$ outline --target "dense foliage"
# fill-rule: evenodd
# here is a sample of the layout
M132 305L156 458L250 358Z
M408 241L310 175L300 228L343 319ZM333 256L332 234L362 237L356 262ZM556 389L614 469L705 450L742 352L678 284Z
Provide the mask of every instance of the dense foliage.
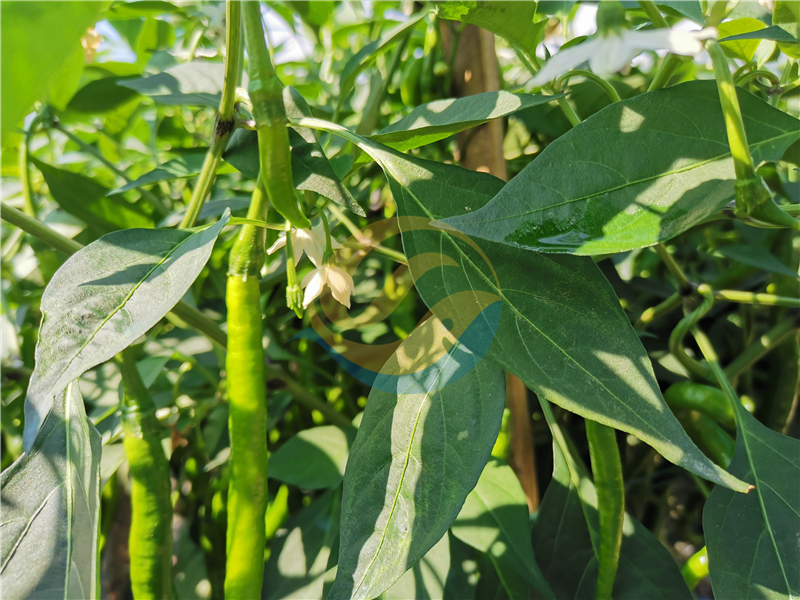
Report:
M348 598L787 599L800 596L800 315L800 44L798 1L573 2L374 1L142 2L2 2L2 37L2 446L0 582L6 598Z

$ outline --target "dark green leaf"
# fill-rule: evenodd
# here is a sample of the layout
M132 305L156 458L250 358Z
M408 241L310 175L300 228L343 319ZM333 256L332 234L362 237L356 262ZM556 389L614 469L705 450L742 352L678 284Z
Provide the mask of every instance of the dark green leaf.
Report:
M120 197L113 198L107 197L108 189L89 178L79 174L56 168L31 157L31 161L42 173L52 196L63 210L85 222L96 234L103 234L129 227L151 228L154 224L151 218Z
M451 527L453 535L481 552L491 555L492 560L514 571L532 586L550 598L554 597L536 562L531 545L531 529L526 498L518 479L510 467L496 460L489 460L475 488L470 492L461 511Z
M746 494L737 494L719 487L714 489L704 508L703 523L714 595L719 600L737 600L744 598L790 599L800 595L800 548L797 535L800 530L800 484L800 441L770 430L743 409L737 412L738 428L735 456L729 468L730 472L743 479L754 483L755 489Z
M49 87L74 57L74 50L80 47L80 40L87 28L93 25L111 2L72 2L56 3L40 1L4 2L0 7L0 37L2 41L0 56L1 87L5 90L0 108L2 115L2 143L5 147L9 135L21 124L25 115L31 112L36 101L44 100Z
M758 30L727 37L719 40L719 42L729 42L739 40L773 40L778 42L791 43L799 43L794 37L781 27L776 26L772 26Z
M305 489L319 489L332 488L340 483L345 472L350 446L355 435L355 430L344 430L335 426L322 426L300 431L279 448L275 453L270 456L268 476L273 479Z
M372 136L373 140L398 150L403 151L429 144L459 132L482 124L493 119L506 116L531 107L547 103L563 95L547 96L524 94L514 94L504 91L484 93L457 99L440 100L419 106L408 115Z
M67 109L78 113L91 114L109 112L137 96L137 91L120 85L132 78L128 76L119 76L117 77L108 77L91 81L84 86L75 94L67 105Z
M442 19L460 21L478 26L504 38L521 50L531 55L535 55L536 47L541 40L547 20L534 23L534 18L536 11L536 3L532 2L465 0L436 2L437 16Z
M182 298L208 260L216 238L229 219L227 212L215 225L200 230L158 230L130 229L108 234L77 252L64 263L47 286L41 300L42 321L36 352L36 365L30 380L25 406L24 448L29 449L56 396L74 379L87 370L111 358L149 330Z
M167 2L159 0L142 0L122 4L118 3L108 10L108 20L137 18L144 17L155 17L170 14L183 14L183 10L179 7Z
M650 361L611 287L592 260L578 257L548 255L483 240L478 248L444 224L440 230L422 224L479 209L503 189L503 182L489 175L452 166L413 158L321 121L317 125L352 140L383 167L399 210L405 255L409 257L415 285L426 305L436 314L441 301L461 292L480 299L484 295L502 298L502 310L492 339L492 330L471 339L472 350L480 354L490 342L487 356L520 378L538 394L575 413L637 436L672 462L703 477L738 490L746 490L748 486L711 462L692 442L668 408L660 392ZM413 260L415 256L438 256L438 267L423 273ZM491 313L484 313L491 327Z
M430 318L406 338L378 376L369 397L345 476L339 566L337 577L329 598L374 598L389 588L440 540L478 479L498 433L504 404L504 380L502 370L449 339L449 332L438 319Z
M769 272L785 275L790 277L797 278L798 274L784 264L776 257L763 247L749 244L734 244L719 248L715 251L715 255L719 255Z
M534 549L543 573L559 600L593 600L598 570L594 547L598 542L598 520L596 491L583 465L574 459L559 432L554 432L554 465L553 476L544 497L534 525ZM612 596L616 600L662 599L667 600L691 600L692 596L668 550L640 523L626 514L623 525L623 538L618 569Z
M98 597L98 529L100 483L99 464L101 453L101 438L86 416L77 380L69 384L60 394L34 443L20 459L3 472L0 482L3 509L0 521L1 540L0 549L0 579L4 597L49 600L56 598L71 599L88 599Z
M553 142L483 209L445 221L470 236L545 252L587 255L619 252L652 245L674 237L713 213L732 198L735 177L715 82L694 81L612 104ZM798 120L772 107L741 88L738 92L754 163L779 160L787 148L800 137Z

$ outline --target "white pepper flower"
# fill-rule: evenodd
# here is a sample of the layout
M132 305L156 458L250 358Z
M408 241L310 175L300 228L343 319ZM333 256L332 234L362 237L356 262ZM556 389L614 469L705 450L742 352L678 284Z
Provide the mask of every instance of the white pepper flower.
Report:
M352 277L345 271L331 262L321 266L308 273L302 282L302 286L305 290L303 308L307 308L322 292L325 285L330 287L334 299L349 309L351 305L350 298L354 290L354 283Z
M295 266L298 264L304 252L309 258L312 263L317 267L321 265L323 256L325 252L325 232L324 228L321 224L311 229L292 229L291 236ZM271 255L279 249L284 247L286 243L286 232L280 234L278 239L266 252ZM340 246L334 239L331 239L332 250Z

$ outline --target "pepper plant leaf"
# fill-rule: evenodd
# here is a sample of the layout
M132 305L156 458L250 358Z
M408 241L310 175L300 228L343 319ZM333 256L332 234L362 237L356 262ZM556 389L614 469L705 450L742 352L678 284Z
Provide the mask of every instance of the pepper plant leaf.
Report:
M60 394L33 445L22 457L2 473L0 487L3 509L0 525L0 576L4 597L49 600L55 598L88 599L97 597L98 545L101 437L86 416L77 379Z
M490 329L489 338L473 338L474 352L491 342L486 355L525 382L535 393L577 414L627 432L649 444L671 462L710 480L744 493L750 487L710 461L690 439L667 406L658 387L649 359L612 289L591 258L547 255L482 239L479 244L439 220L480 209L503 189L504 182L490 175L407 156L324 121L304 120L304 124L336 133L357 144L383 168L398 207L405 254L447 256L449 260L440 257L441 267L421 273L409 262L416 287L426 305L433 310L445 298L457 293L471 293L477 299L488 293L501 299L502 310L496 323L491 323L486 312L481 313ZM436 224L427 229L419 223Z
M441 539L479 478L499 430L505 398L504 376L501 369L464 348L436 318L431 318L412 332L382 369L374 384L351 452L345 476L342 506L340 555L336 580L328 598L374 598L388 589ZM450 343L450 349L430 357Z
M621 252L652 245L674 237L714 213L733 197L735 176L715 81L693 81L610 105L553 142L482 209L445 221L466 234L511 246L558 254L592 255ZM800 137L800 121L776 109L741 88L738 93L754 163L780 160L787 148Z
M492 560L509 568L523 578L528 585L532 586L548 597L553 598L553 593L538 567L531 544L531 529L526 498L517 477L511 468L497 460L490 460L486 465L476 486L468 496L461 511L450 528L455 537L483 553L491 556Z
M534 550L545 577L553 588L557 598L575 600L594 597L598 566L595 549L599 543L599 520L596 490L583 464L573 456L557 424L554 428L553 455L554 463L553 478L547 489L534 525ZM674 560L662 543L637 521L625 513L623 525L623 537L618 568L612 596L620 600L637 600L644 598L671 600L691 600L692 596Z
M716 486L706 503L703 514L703 525L708 552L709 567L715 598L722 600L732 600L746 597L791 598L800 596L800 547L797 542L797 533L800 529L800 485L800 441L770 430L744 410L737 410L737 431L736 452L728 470L736 476L755 485L755 489L746 495L736 494ZM735 521L735 527L728 526Z
M49 282L41 301L42 320L36 352L36 362L25 403L24 449L29 450L44 419L50 411L54 398L73 380L89 369L110 359L146 332L179 302L207 262L216 239L230 217L228 212L213 226L189 230L163 230L129 229L106 235L77 252L65 262Z
M435 142L451 135L482 124L490 120L507 116L526 109L553 101L564 95L548 96L525 94L516 94L504 91L482 93L466 97L440 100L418 106L409 114L371 137L375 141L400 151L405 151Z

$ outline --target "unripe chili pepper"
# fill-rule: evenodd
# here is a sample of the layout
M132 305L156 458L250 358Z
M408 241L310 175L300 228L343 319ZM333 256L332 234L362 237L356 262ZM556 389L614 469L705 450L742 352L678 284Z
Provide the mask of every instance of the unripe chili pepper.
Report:
M267 413L262 321L260 306L259 273L264 261L266 229L252 225L244 225L231 251L226 300L228 311L228 339L226 361L227 385L229 405L229 429L231 445L227 527L225 597L231 600L260 598L263 580L265 540L265 517L268 500L267 477ZM247 216L251 219L266 220L267 201L265 192L259 179ZM251 3L258 12L258 3Z
M276 76L266 44L261 19L260 2L244 2L242 7L247 51L249 56L248 72L249 82L248 88L258 139L260 166L260 173L273 207L297 229L311 229L311 223L300 208L295 196L292 178L290 145L287 127L288 122L282 97L283 86Z
M597 493L599 520L599 530L598 573L595 596L596 600L610 600L618 565L622 540L622 531L625 508L624 497L624 484L620 457L614 429L587 419L585 422L594 483Z
M172 519L171 486L169 464L162 448L158 422L155 415L155 405L143 382L130 349L122 352L123 359L120 366L123 385L123 400L122 423L124 434L124 446L132 480L131 500L132 512L129 542L131 584L134 600L169 599L174 597L172 573Z
M717 388L688 381L683 381L674 384L667 389L664 396L670 405L701 412L717 422L734 428L735 422L733 410L725 394Z
M718 464L724 468L727 468L733 458L735 451L735 441L728 433L713 420L704 414L693 410L690 417L690 426L697 435L701 444Z
M705 546L689 558L681 568L681 573L690 590L694 589L700 581L709 575L707 549Z

